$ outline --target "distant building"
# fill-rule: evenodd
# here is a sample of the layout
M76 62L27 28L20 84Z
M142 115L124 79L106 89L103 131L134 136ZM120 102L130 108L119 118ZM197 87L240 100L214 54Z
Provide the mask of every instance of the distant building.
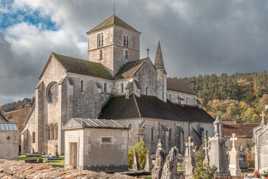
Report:
M167 150L176 145L182 154L184 150L184 142L188 135L193 135L194 142L201 143L204 132L212 136L213 132L213 123L214 119L197 104L197 97L185 81L182 81L175 78L168 78L160 43L158 43L154 63L149 56L140 59L140 32L116 16L111 16L92 29L87 33L88 37L88 59L86 60L75 58L54 53L50 55L48 61L41 74L35 90L35 103L22 131L23 153L34 152L53 154L64 154L64 132L63 127L71 118L92 119L112 119L131 127L130 134L129 145L132 145L140 139L144 140L147 147L154 153L159 137L163 143L163 147Z
M68 121L64 128L65 128L65 168L77 168L84 169L108 171L124 171L128 170L128 139L129 137L128 132L129 128L115 121L111 120L85 119L74 118Z
M19 152L19 135L17 129L16 124L8 121L2 112L0 110L0 159L17 159Z

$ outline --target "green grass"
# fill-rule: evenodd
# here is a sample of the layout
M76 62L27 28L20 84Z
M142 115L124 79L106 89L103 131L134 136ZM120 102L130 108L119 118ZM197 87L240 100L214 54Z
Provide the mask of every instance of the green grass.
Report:
M20 155L17 159L19 161L34 160L41 160L44 162L42 163L47 163L54 167L59 167L63 168L64 166L64 156L60 156L58 159L52 160L46 160L45 156L41 155L31 156L24 155Z

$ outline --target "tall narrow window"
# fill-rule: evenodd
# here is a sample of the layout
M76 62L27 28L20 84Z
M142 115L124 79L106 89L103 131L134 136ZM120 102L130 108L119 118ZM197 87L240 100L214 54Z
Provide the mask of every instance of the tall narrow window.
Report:
M97 33L97 48L99 48L103 46L103 40L104 42L103 37L103 33L99 33L98 35Z
M129 54L128 56L128 50L123 51L125 52L124 55L125 59L128 59Z
M148 87L146 87L146 95L148 95Z
M84 84L83 80L81 80L80 85L80 91L83 92L84 90Z
M121 93L124 93L124 83L121 83Z
M152 126L151 131L151 141L153 144L154 138L154 128Z
M35 139L36 141L35 136L35 132L33 132L32 135L32 143L35 143Z
M123 36L123 45L124 47L128 47L128 36Z
M107 85L108 84L104 83L104 93L107 93Z
M103 58L103 51L101 50L99 50L99 59L102 60Z

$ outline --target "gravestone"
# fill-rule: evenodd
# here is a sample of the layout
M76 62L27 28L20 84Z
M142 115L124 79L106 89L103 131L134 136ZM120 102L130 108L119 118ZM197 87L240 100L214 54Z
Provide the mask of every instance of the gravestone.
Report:
M194 145L190 136L189 136L187 141L185 145L186 149L185 147L185 154L184 158L185 166L185 178L187 179L191 179L193 176L193 171L194 167L193 166L193 147Z
M214 123L214 129L215 133L213 137L209 138L209 163L210 167L215 167L217 168L216 173L217 176L228 176L230 175L229 170L228 160L227 149L225 145L226 140L224 139L222 131L222 124L218 117L217 118Z
M132 169L136 171L138 171L138 167L137 156L136 152L134 149L133 156L133 162Z
M177 177L177 157L178 151L176 147L172 147L167 157L166 158L164 166L163 165L162 175L161 179L176 179Z
M160 138L157 146L157 147L154 166L152 170L152 179L161 179L163 164L164 166L164 156L165 158L164 150L163 150L161 141Z
M204 166L209 166L209 148L208 137L206 133L204 141L204 145L203 150L204 148L205 155L203 163Z
M149 150L146 155L146 161L144 170L148 172L151 172L152 167L151 156Z
M262 117L262 121L260 125L261 126L256 127L253 132L254 136L255 148L255 170L260 172L261 173L264 171L268 170L268 125L266 124L265 123L265 115L263 112L261 116Z
M231 176L240 176L241 174L240 166L239 165L239 161L240 153L238 149L237 148L236 144L237 138L235 134L233 133L231 138L230 140L232 143L232 147L229 153L230 159L229 165L229 169Z

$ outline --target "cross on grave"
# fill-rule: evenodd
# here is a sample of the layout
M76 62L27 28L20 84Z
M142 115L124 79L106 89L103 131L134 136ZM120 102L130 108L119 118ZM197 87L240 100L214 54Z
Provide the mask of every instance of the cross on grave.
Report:
M191 149L194 145L194 144L191 139L191 136L188 136L188 139L185 145L186 145L186 148L187 146L189 150L187 151L190 152L191 150ZM189 153L188 155L190 155Z
M235 133L232 133L232 138L231 136L230 141L232 141L232 147L235 147L235 141L237 141L239 139L237 138Z

